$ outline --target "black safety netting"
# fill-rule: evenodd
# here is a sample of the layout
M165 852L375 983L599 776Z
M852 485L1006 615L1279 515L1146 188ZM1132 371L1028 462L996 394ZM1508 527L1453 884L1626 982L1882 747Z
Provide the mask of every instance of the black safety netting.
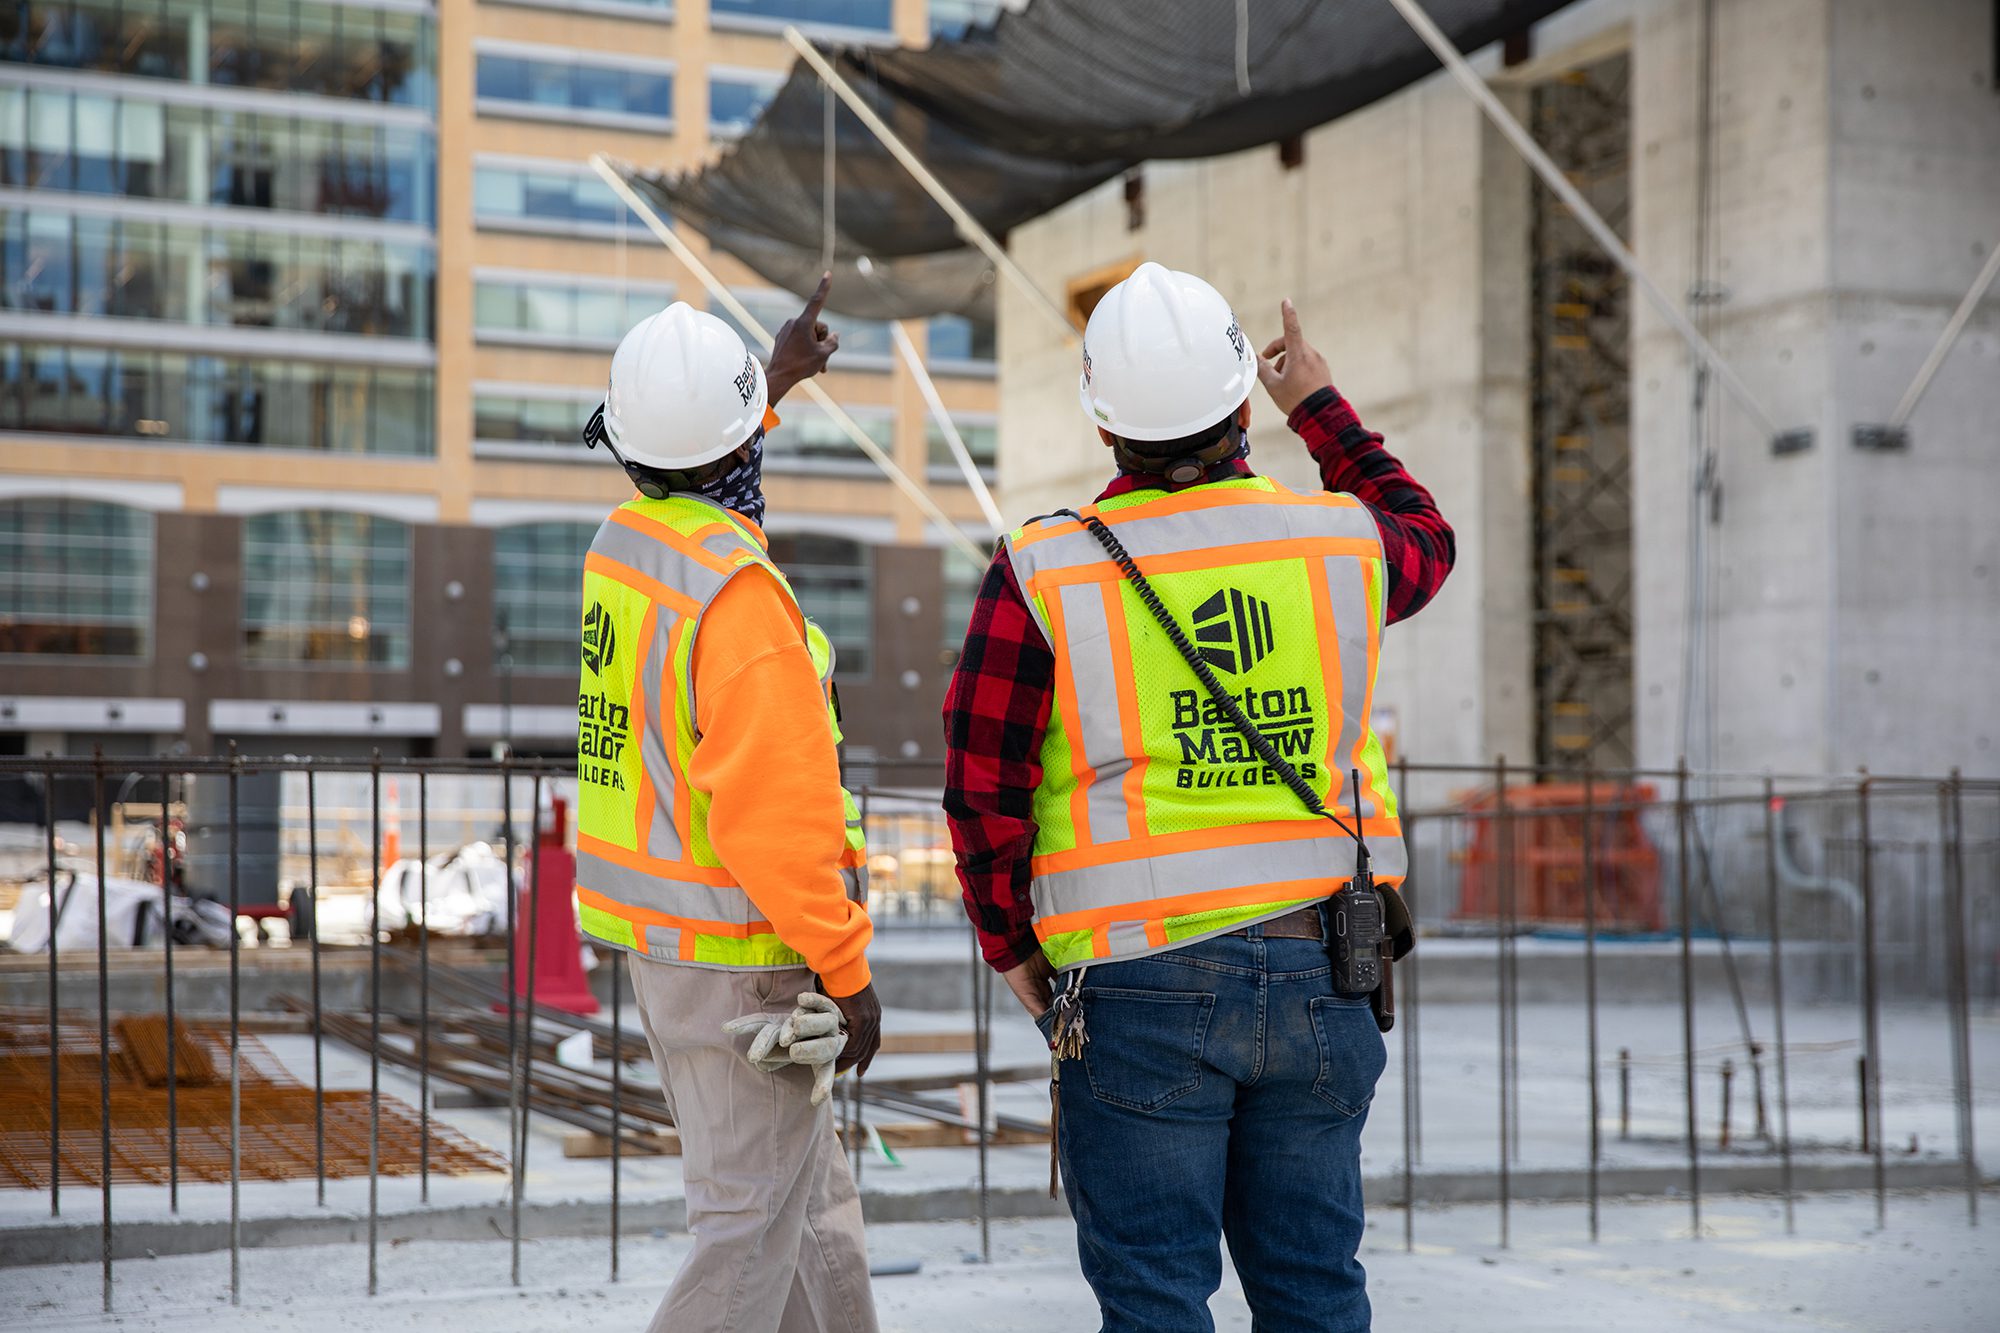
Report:
M1438 68L1438 62L1388 0L1032 0L1025 8L925 48L849 48L833 53L837 67L970 213L997 237L1146 159L1209 157L1281 140L1375 102ZM768 279L791 290L808 290L829 260L824 206L828 93L801 62L749 132L711 167L674 176L631 175L634 185ZM947 215L843 104L832 117L835 172L831 261L837 275L830 306L851 315L881 319L942 313L990 314L994 276L985 257L965 244ZM1471 50L1522 30L1570 0L1425 0L1432 19L1460 49Z

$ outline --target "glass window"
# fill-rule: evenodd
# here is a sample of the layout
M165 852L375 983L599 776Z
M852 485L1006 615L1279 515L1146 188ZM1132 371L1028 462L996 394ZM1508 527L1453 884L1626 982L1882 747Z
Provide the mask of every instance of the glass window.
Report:
M342 124L295 117L164 104L144 96L95 97L62 90L0 88L0 185L337 215L375 217L429 224L434 215L434 138L430 131Z
M642 288L619 292L616 288L551 280L547 282L486 278L476 280L474 298L475 333L490 339L519 342L613 346L633 324L673 301L672 289Z
M712 130L720 134L739 134L749 129L762 109L778 91L782 82L774 80L752 80L711 75L709 120Z
M723 19L734 17L761 20L771 23L799 23L837 25L887 31L891 26L891 0L711 0L711 13Z
M928 322L927 337L927 352L931 361L992 362L996 355L995 327L991 322L972 320L962 316L944 315L932 317Z
M1004 0L930 0L927 7L930 29L934 37L956 38L963 35L967 28L991 24L1002 10L1009 7Z
M399 105L430 106L436 75L430 17L306 0L165 0L171 8L206 8L209 18L209 78L216 84L303 93Z
M474 398L475 438L482 442L532 444L581 448L580 432L595 404L594 397L588 401L480 393Z
M954 417L953 423L973 460L983 473L991 474L997 466L997 425L991 422L961 420ZM946 469L954 479L962 475L942 429L934 420L927 419L928 464L935 469Z
M0 501L0 654L46 654L92 656L143 657L148 653L154 562L154 518L149 512L120 505L58 497L28 497Z
M872 559L870 549L854 540L823 534L775 534L770 537L770 554L790 583L805 614L819 624L836 650L836 669L840 675L865 676L870 668L870 647L872 640Z
M495 666L499 669L503 652L512 659L512 671L533 673L564 674L576 672L582 607L583 562L599 525L589 523L550 521L504 527L495 533Z
M433 375L427 371L382 368L372 371L372 397L368 451L373 453L412 456L430 455L433 451L434 406Z
M431 371L264 359L232 359L141 349L118 349L26 343L0 348L0 429L57 434L123 437L322 451L427 456L434 451L434 391Z
M535 107L607 113L663 120L671 120L673 75L667 70L646 70L555 59L534 58L486 52L477 55L476 88L480 101Z
M482 223L548 224L549 230L569 230L580 224L608 225L617 223L625 214L625 204L593 173L562 167L535 169L482 165L475 168L474 189L475 216Z
M834 419L808 400L787 399L781 414L783 423L766 440L767 458L780 469L789 461L823 461L866 462L866 458ZM886 451L893 451L894 415L888 408L850 407L846 410L867 436Z
M434 260L429 246L352 240L82 216L56 210L0 211L0 308L61 313L106 314L130 318L422 339L430 337Z
M251 515L245 520L242 555L244 595L242 628L245 661L266 664L325 664L400 667L408 660L410 538L405 524L380 517L326 510Z

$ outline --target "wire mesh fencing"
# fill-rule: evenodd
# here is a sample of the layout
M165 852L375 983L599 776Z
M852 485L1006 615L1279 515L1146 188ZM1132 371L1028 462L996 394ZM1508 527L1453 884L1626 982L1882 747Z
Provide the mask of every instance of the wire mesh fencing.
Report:
M66 1217L80 1188L95 1197L106 1309L124 1227L113 1190L162 1189L177 1213L184 1184L229 1187L230 1296L241 1299L242 1181L312 1180L321 1206L330 1180L367 1177L366 1290L379 1283L383 1177L415 1176L417 1209L432 1207L432 1176L480 1172L504 1181L504 1230L518 1283L533 1127L563 1126L564 1152L607 1161L602 1221L615 1280L629 1157L673 1150L675 1133L630 1014L623 953L604 949L589 980L610 1016L550 1002L543 905L574 892L561 858L574 770L554 761L319 760L221 757L0 759L0 780L43 813L32 867L13 838L14 941L45 988L41 1005L0 1009L0 1184L48 1191L51 1216ZM1512 1207L1526 1199L1582 1197L1595 1239L1603 1201L1626 1193L1682 1193L1698 1235L1703 1196L1723 1189L1776 1189L1785 1199L1840 1184L1872 1189L1885 1222L1890 1190L1910 1182L1960 1187L1976 1220L1981 1178L1975 1135L1974 1017L2000 1005L2000 782L1943 777L1805 777L1400 764L1395 772L1421 946L1397 971L1399 1017L1370 1135L1376 1203L1399 1204L1409 1245L1427 1198L1488 1198L1504 1245ZM917 1142L975 1148L982 1247L991 1215L989 1148L1046 1139L1051 1126L992 1098L996 1086L1042 1076L993 1062L994 986L964 923L950 835L935 788L918 782L858 790L869 840L870 912L880 931L950 984L932 986L931 1007L972 1014L965 1050L970 1073L844 1082L841 1127L857 1150L893 1116L932 1126ZM446 1088L471 1121L437 1115Z

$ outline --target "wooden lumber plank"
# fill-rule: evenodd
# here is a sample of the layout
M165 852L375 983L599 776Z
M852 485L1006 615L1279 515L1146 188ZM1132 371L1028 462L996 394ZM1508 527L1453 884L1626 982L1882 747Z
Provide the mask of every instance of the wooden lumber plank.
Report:
M923 1122L875 1124L884 1143L893 1149L972 1146L974 1141L969 1131L955 1126ZM627 1156L679 1156L681 1146L676 1132L669 1130L656 1133L626 1133L621 1154ZM571 1159L602 1159L611 1156L611 1136L576 1129L563 1135L563 1157ZM996 1146L1047 1143L1047 1135L1002 1128L989 1136L989 1143Z

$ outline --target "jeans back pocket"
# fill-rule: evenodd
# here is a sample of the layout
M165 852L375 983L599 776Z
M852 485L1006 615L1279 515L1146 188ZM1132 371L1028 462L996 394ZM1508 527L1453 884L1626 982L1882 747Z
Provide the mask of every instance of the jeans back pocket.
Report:
M1102 1102L1141 1112L1155 1112L1200 1087L1203 1046L1216 998L1208 993L1085 987L1081 993L1087 1038L1082 1055L1093 1096Z
M1321 995L1309 1000L1312 1025L1319 1044L1320 1069L1312 1091L1347 1118L1366 1111L1386 1064L1386 1045L1368 1001Z

